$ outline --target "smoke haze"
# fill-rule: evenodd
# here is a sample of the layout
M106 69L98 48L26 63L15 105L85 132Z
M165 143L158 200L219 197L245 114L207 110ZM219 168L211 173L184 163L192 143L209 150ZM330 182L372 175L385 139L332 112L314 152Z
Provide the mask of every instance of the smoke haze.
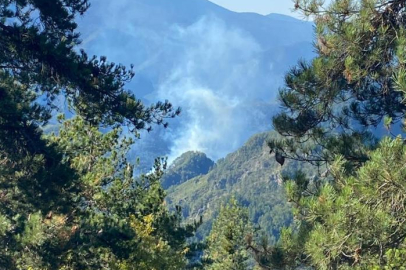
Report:
M212 159L217 160L241 146L252 134L271 129L271 117L278 109L276 101L277 91L283 84L283 73L300 58L310 58L312 54L312 24L281 15L264 16L256 14L240 14L231 12L204 0L174 0L170 1L158 0L118 0L114 1L100 0L89 10L89 14L80 23L84 49L96 55L107 55L110 61L135 65L136 76L128 88L134 90L137 96L148 103L167 99L175 105L182 108L182 116L170 121L170 126L166 131L157 126L151 134L144 135L134 148L134 154L149 162L155 156L166 155L172 160L188 150L196 150L204 152Z

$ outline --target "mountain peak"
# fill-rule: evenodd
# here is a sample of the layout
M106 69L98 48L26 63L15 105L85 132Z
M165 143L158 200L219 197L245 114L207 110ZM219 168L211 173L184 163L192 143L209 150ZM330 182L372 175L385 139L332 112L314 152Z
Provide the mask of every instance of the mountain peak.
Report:
M204 153L197 151L189 151L184 153L179 157L175 159L173 163L170 166L168 170L165 174L162 180L162 186L166 189L174 185L178 185L188 180L197 176L207 174L211 169L214 165L214 161L208 158Z

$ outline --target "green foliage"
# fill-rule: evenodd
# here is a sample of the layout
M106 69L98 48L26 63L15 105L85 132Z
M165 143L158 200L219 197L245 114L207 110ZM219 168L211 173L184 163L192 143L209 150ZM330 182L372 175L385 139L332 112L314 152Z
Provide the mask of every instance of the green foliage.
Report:
M297 210L296 216L304 230L299 230L300 238L291 231L287 235L290 239L281 240L281 245L285 253L294 258L306 258L295 262L297 264L304 263L312 265L317 269L368 269L375 265L380 269L400 269L404 266L404 244L406 228L404 224L406 212L403 206L406 202L404 189L406 185L406 169L404 165L406 161L406 147L402 139L398 138L394 140L386 138L380 144L377 150L370 154L370 160L352 176L347 177L343 164L343 158L338 159L331 168L335 181L323 183L316 192L309 192L308 188L300 189L295 182L290 182L289 187L296 186L290 198L295 204Z
M253 229L249 219L247 210L238 205L237 201L235 199L231 198L229 202L224 206L221 207L218 216L214 222L213 227L207 239L207 246L208 244L206 259L211 263L204 269L215 270L227 269L244 270L249 269L249 254L246 247L247 245L247 237L252 237L253 233Z
M298 203L302 222L308 223L311 228L308 232L308 239L304 246L304 251L309 257L310 263L318 269L347 269L352 268L365 269L374 265L395 264L388 262L399 260L393 257L390 250L394 249L403 248L405 233L404 219L405 213L403 206L406 202L403 189L406 185L406 171L404 166L406 149L402 140L399 138L394 140L384 139L377 150L370 154L370 161L357 171L356 176L346 177L343 168L343 161L339 159L334 165L333 171L335 182L324 184L315 196L303 196Z
M63 122L63 126L58 135L50 135L49 140L59 146L60 151L64 153L64 161L69 163L74 170L80 175L83 191L79 196L80 200L79 207L73 215L72 234L62 254L63 265L68 265L73 269L99 269L103 267L110 269L179 269L185 266L187 249L186 238L193 235L194 226L181 227L179 213L171 214L167 211L164 202L165 194L160 185L160 180L163 174L164 165L157 159L153 172L138 179L133 177L133 166L126 161L126 154L133 140L122 138L119 128L103 134L96 127L88 126L82 118L77 117L71 120Z
M280 91L280 98L284 111L273 119L274 128L286 138L281 141L271 141L270 147L288 157L312 163L316 165L331 164L335 159L335 155L341 155L350 167L358 167L368 159L368 151L377 145L376 135L383 135L375 130L371 135L373 128L379 126L399 123L404 117L406 108L404 102L405 90L405 49L406 39L403 20L405 5L404 1L356 0L333 0L329 5L317 0L296 0L295 7L316 22L316 36L315 46L318 56L309 63L300 63L286 74L286 87Z
M389 249L386 253L385 255L386 263L383 267L375 266L373 270L378 269L392 270L397 269L402 270L406 269L406 250L404 249Z
M158 160L152 173L137 179L133 177L133 166L126 161L126 153L133 140L121 137L120 130L116 129L104 134L79 117L67 121L60 117L62 128L57 135L51 134L42 139L63 155L58 166L69 166L79 186L71 201L62 202L58 200L58 204L49 206L48 212L41 212L34 206L23 208L25 200L18 200L5 196L2 201L6 206L16 204L14 212L10 207L2 209L4 213L0 217L0 235L6 248L0 252L3 263L9 269L92 269L181 269L187 264L186 255L189 249L185 239L193 235L196 225L181 226L180 213L170 214L164 204L165 193L159 184L163 173L164 165ZM4 188L2 192L7 195L13 191ZM37 200L41 202L41 196L37 196ZM66 210L62 212L58 207Z
M107 61L106 57L88 57L84 51L78 52L79 39L74 18L85 13L90 3L86 0L58 0L54 1L34 0L0 0L0 236L0 269L9 269L181 269L186 263L186 238L192 236L195 226L181 226L180 213L170 214L166 209L164 201L165 193L159 184L165 165L158 159L152 172L137 179L133 177L133 166L126 161L127 151L134 140L122 137L119 125L126 125L137 138L139 130L150 129L152 124L166 124L163 119L180 114L167 102L159 102L147 107L129 91L124 89L125 84L133 77L133 70ZM60 116L61 126L58 135L53 134L45 136L41 128L47 123L55 108L54 99L61 96L66 100L70 107L78 116L69 121ZM104 134L99 131L101 127L111 130Z
M189 151L183 154L179 157L175 159L173 163L168 169L164 175L162 181L162 186L166 189L174 185L178 185L188 180L201 175L207 174L214 165L214 162L208 158L207 158L205 154L200 152Z
M269 149L266 144L267 140L277 137L275 133L270 132L255 135L242 147L216 163L211 171L204 175L193 178L179 185L171 187L168 191L167 201L172 210L177 205L181 206L183 215L188 220L198 220L202 215L204 223L198 228L197 235L200 239L204 239L209 233L213 221L218 214L220 206L234 195L237 201L248 209L250 220L262 229L265 233L271 235L270 240L273 244L279 237L281 229L292 222L292 215L291 208L287 201L282 185L282 175L295 171L299 167L297 162L289 162L283 167L276 163L273 156L269 155ZM315 174L314 168L306 165L301 168L310 174Z
M371 160L360 169L354 177L345 178L338 162L335 168L337 182L336 187L325 185L321 190L318 198L310 198L301 208L310 211L305 220L312 221L314 228L310 234L309 241L305 249L312 259L312 263L323 269L334 266L341 268L352 266L361 268L384 262L383 254L389 249L401 247L404 238L405 230L403 223L405 213L403 207L405 201L403 189L406 172L404 166L406 149L402 140L398 138L393 141L388 139L383 140L378 149L371 154Z
M1 100L0 113L0 186L1 241L0 264L7 269L25 269L25 260L32 261L32 265L42 265L37 262L39 257L45 260L54 260L53 254L48 254L37 248L36 240L46 246L51 244L45 240L53 238L60 224L46 224L42 222L45 216L53 212L58 216L62 216L72 211L75 206L76 193L80 190L80 184L74 170L62 162L63 156L54 144L50 144L43 138L42 134L35 121L42 118L43 110L32 103L36 96L26 86L14 80L12 76L2 73L0 85ZM56 238L53 244L58 245L60 239ZM33 244L32 249L24 244Z
M2 0L0 10L0 35L2 39L0 46L0 62L1 74L12 74L13 80L18 83L23 85L36 96L42 95L46 100L46 108L53 108L53 101L59 95L63 95L68 102L71 108L93 123L101 123L109 125L120 123L127 124L135 131L142 129L150 129L150 124L154 123L168 125L162 121L167 117L173 117L178 114L180 110L174 110L169 102L154 104L147 108L132 93L124 89L124 85L134 76L133 70L107 61L106 57L89 57L82 49L78 54L76 46L80 44L79 35L75 30L77 26L74 20L76 16L83 14L89 6L89 2L85 0L59 0L51 2L42 0L6 1ZM42 109L44 118L32 120L46 120L49 115L44 115L49 111ZM35 102L33 107L41 109Z
M264 270L282 260L281 268L293 269L305 265L318 269L404 269L404 248L405 228L404 224L405 148L403 140L396 136L394 126L405 120L405 48L406 41L404 17L405 13L405 1L355 0L334 0L327 5L317 0L295 0L295 7L307 16L312 17L316 24L316 48L318 56L309 63L300 63L286 75L286 87L280 91L280 99L284 110L272 120L275 128L285 138L271 140L269 144L272 150L288 158L312 163L320 168L325 165L325 173L313 179L302 173L293 174L285 184L288 197L294 206L295 224L291 229L283 232L279 243L272 252L261 250L259 258L266 263ZM392 139L386 138L379 142L383 132L392 135ZM379 132L378 127L385 127L387 131ZM280 251L282 256L272 257Z

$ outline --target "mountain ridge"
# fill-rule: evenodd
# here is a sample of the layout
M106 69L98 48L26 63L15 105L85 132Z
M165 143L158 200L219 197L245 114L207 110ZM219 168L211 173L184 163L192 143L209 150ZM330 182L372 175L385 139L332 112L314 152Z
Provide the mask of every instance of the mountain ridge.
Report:
M174 160L167 170L162 179L161 182L163 188L166 189L170 188L172 186L180 185L186 181L195 177L206 174L211 170L215 163L210 159L204 153L197 151L189 151L184 153L179 157Z
M199 238L204 238L209 231L213 220L216 216L220 206L233 196L244 206L248 208L252 222L260 227L275 240L279 237L281 228L289 225L292 221L292 215L290 206L286 199L284 189L282 185L282 175L295 171L299 166L298 162L288 161L282 168L275 160L274 155L269 153L267 141L278 136L275 132L266 132L252 136L242 147L218 161L208 173L189 179L178 185L174 185L167 190L167 201L170 208L174 209L180 205L185 219L189 221L197 219L202 216L204 222L198 232ZM312 172L310 166L300 165L302 169Z

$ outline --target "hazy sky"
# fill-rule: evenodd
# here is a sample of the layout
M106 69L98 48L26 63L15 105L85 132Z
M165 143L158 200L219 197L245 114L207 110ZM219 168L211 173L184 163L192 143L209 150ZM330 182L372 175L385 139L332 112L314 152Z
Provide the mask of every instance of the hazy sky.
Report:
M298 14L291 11L294 5L292 0L209 0L230 10L240 12L254 12L259 13L265 15L271 13L277 13L284 14L297 17L301 15Z
M288 15L294 17L301 19L306 19L298 12L293 11L294 4L293 0L208 0L232 11L241 12L253 12L265 15L272 13L276 13ZM325 0L324 2L327 6L333 0Z

